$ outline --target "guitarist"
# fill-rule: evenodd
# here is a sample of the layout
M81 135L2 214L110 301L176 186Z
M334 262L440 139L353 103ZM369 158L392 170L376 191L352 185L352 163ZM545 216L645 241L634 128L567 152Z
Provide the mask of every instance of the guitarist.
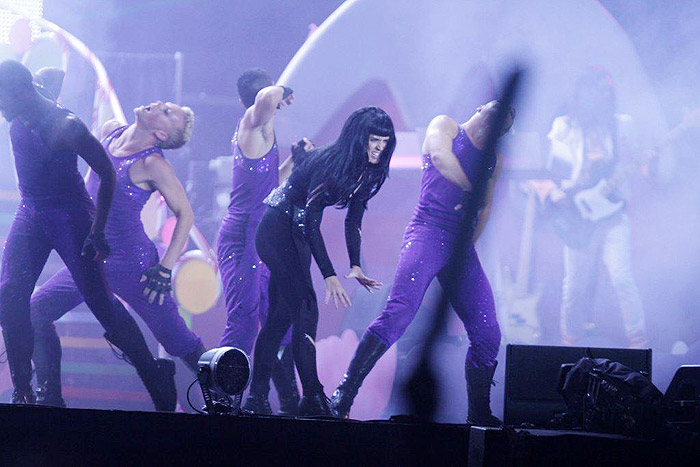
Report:
M595 223L587 221L572 225L581 225L562 235L564 242L564 274L560 324L563 343L568 346L577 344L584 330L594 294L598 265L601 260L607 269L620 304L625 331L630 347L642 348L648 345L642 302L632 273L630 239L630 222L623 203L628 191L624 185L613 188L613 180L622 176L622 159L632 151L633 143L630 116L615 113L615 93L610 73L600 68L589 68L577 79L572 111L567 115L556 117L548 136L550 143L550 169L556 173L565 167L564 180L547 195L554 210L575 213L573 198L580 191L597 185L603 180L602 186L610 191L608 198L620 208ZM578 238L587 229L585 240Z

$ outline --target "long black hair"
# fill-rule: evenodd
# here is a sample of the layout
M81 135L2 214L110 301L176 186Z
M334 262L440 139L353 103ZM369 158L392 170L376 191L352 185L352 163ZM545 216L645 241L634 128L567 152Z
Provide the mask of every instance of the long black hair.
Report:
M369 190L369 199L377 193L388 176L390 160L396 146L396 139L392 120L386 112L378 107L364 107L353 112L346 121L338 138L329 144L312 151L305 163L313 165L313 170L320 172L323 183L322 190L332 204L340 208L347 207L353 195L360 186ZM370 134L389 138L377 164L370 163L368 159L368 148Z

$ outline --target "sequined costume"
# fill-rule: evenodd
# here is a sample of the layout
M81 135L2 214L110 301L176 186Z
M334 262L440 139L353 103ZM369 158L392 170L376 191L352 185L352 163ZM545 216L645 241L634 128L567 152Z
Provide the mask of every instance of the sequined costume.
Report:
M217 254L225 295L227 314L227 323L219 342L218 346L236 346L250 355L260 326L264 323L268 306L268 294L269 271L260 259L255 248L255 231L265 211L264 199L278 184L279 155L276 140L266 155L258 159L249 159L244 156L238 144L238 126L232 140L233 164L233 184L228 211L222 222L217 241Z
M284 185L274 190L265 201L269 206L261 221L256 234L256 245L258 253L270 270L270 302L269 315L257 339L250 394L265 395L269 392L269 379L272 372L278 347L285 333L292 327L292 347L297 368L305 397L321 393L323 389L318 379L316 364L315 339L318 320L318 308L310 271L311 255L316 262L324 278L335 275L335 271L327 253L320 229L323 209L338 202L319 188L324 184L317 166L322 160L312 159L298 166ZM351 198L346 219L346 239L351 265L360 265L360 230L362 219L372 187L362 183ZM372 167L365 170L381 170Z
M157 264L159 259L156 247L146 234L140 217L142 209L152 193L137 186L130 180L129 169L132 164L154 153L162 154L159 148L154 147L123 157L115 157L109 150L110 143L128 127L124 126L114 130L102 143L116 170L117 182L112 204L105 227L105 235L111 249L111 254L105 261L105 271L108 282L114 292L133 308L144 321L168 353L174 356L182 357L196 351L202 344L198 336L189 329L178 311L177 305L170 295L166 294L162 305L148 302L148 297L143 294L144 285L140 280L143 271ZM57 340L53 322L84 301L69 271L64 267L48 280L31 297L31 317L37 339ZM91 177L88 189L92 192L97 183L97 177ZM110 332L108 323L104 328Z
M77 167L77 154L69 150L53 150L43 141L52 124L51 118L67 118L70 112L59 107L57 117L53 113L38 122L31 130L16 118L12 121L10 132L21 197L16 214L5 244L0 277L0 315L10 367L16 391L30 393L31 363L34 335L30 315L30 299L36 283L51 251L55 249L65 263L67 276L72 276L76 296L85 301L102 325L106 328L118 326L128 314L113 298L106 281L102 264L80 256L83 244L90 231L93 222L94 208ZM142 336L129 334L134 341L143 340ZM120 330L124 333L131 332L130 328Z
M459 227L464 218L465 192L441 175L432 163L430 153L423 156L423 176L420 196L412 219L406 229L394 282L384 310L365 331L378 338L388 347L398 340L412 321L432 280L437 277L448 295L451 304L466 328L470 342L466 365L473 368L493 365L498 352L501 336L495 313L494 299L489 283L484 273L473 245L466 248L460 277L447 281L446 267L452 258ZM468 177L474 177L482 153L473 146L462 127L453 141L452 149ZM466 219L473 225L477 219Z

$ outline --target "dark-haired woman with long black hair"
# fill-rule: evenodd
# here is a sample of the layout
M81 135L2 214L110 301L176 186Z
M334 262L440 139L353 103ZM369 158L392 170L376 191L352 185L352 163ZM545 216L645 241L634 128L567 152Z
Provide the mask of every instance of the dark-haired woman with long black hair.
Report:
M299 415L332 415L316 370L315 338L318 320L318 307L310 273L311 255L316 262L324 278L326 286L325 302L333 301L336 306L350 304L349 297L340 283L326 250L320 227L324 208L331 205L348 209L345 225L346 239L351 268L345 278L354 278L368 290L379 288L382 284L365 276L360 265L361 222L368 200L378 192L388 175L389 163L397 142L391 118L379 107L365 107L352 113L345 123L338 139L327 145L311 151L296 168L286 183L272 192L265 201L268 207L256 231L256 246L260 257L270 270L269 301L269 315L256 341L252 385L244 408L255 413L271 414L268 400L269 382L279 345L286 331L292 326L292 343L294 356L303 389L303 395L299 407Z

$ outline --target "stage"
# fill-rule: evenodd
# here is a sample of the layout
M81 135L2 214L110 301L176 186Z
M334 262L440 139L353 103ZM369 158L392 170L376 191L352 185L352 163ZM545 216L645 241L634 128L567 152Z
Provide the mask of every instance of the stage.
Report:
M15 406L2 404L0 408L0 466L83 465L442 465L497 466L510 465L688 465L700 452L697 445L634 439L620 436L566 431L495 429L457 425L412 422L408 420L388 421L358 421L248 416L216 416L162 413L50 408L35 406Z

